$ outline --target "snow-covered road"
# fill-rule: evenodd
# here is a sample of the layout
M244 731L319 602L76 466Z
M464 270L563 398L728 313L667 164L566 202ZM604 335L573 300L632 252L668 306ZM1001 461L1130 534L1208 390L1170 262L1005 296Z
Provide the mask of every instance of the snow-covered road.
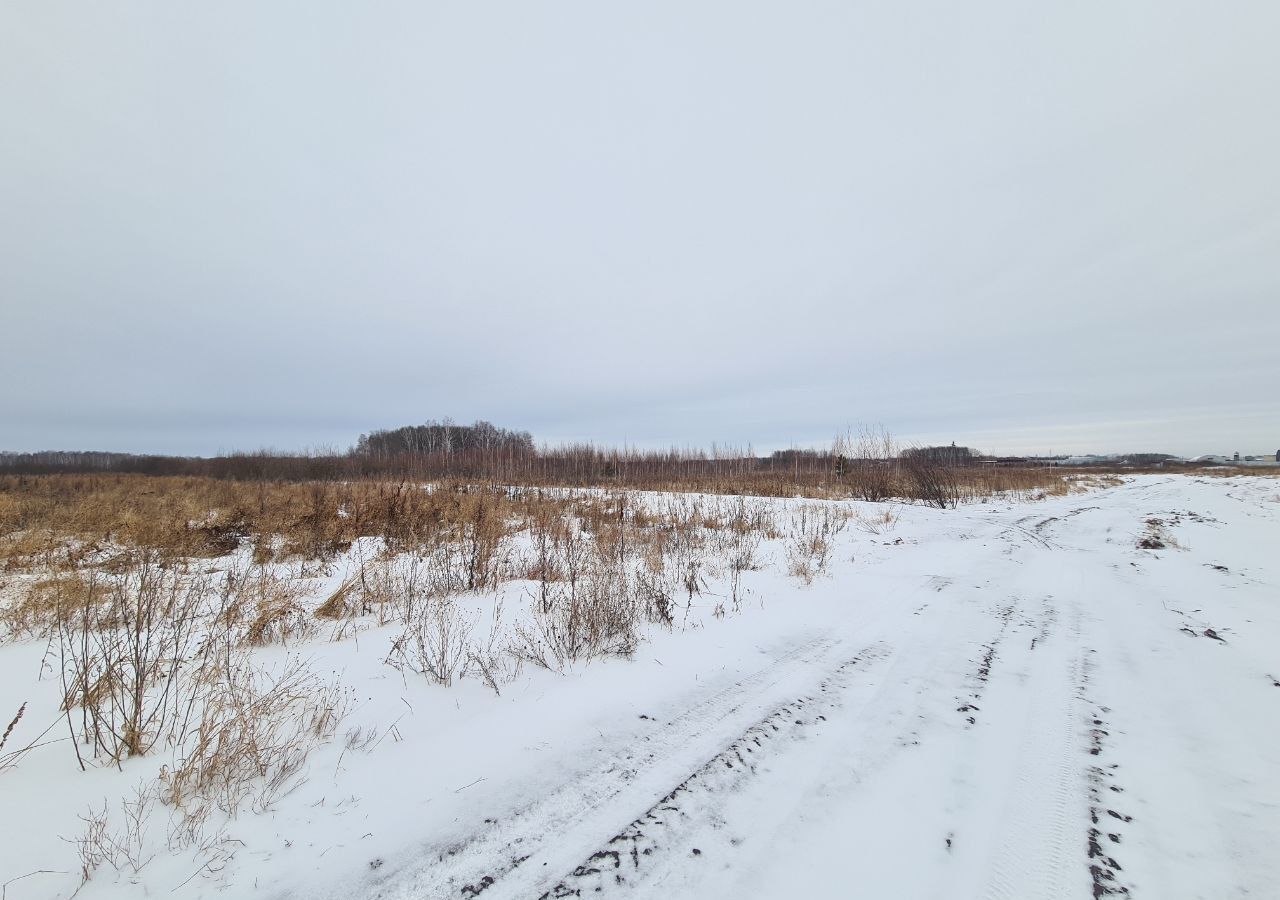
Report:
M786 602L774 596L765 613L656 646L650 662L610 667L603 684L580 682L553 707L561 728L588 727L592 741L559 740L557 765L485 773L484 790L453 818L459 831L398 865L379 867L360 893L376 898L621 896L700 897L1086 898L1113 895L1160 898L1278 897L1280 887L1280 551L1280 484L1274 481L1146 477L1117 488L1027 505L907 512L895 539L860 537L832 579ZM1153 535L1165 549L1139 549Z

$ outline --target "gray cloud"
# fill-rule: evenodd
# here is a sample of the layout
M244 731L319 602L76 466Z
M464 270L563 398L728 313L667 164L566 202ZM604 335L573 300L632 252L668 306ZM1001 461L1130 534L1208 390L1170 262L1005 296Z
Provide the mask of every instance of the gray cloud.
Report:
M671 443L824 441L847 422L879 422L908 437L954 439L993 449L1263 451L1279 443L1280 117L1275 116L1280 10L1274 3L1088 2L1051 8L1011 2L880 4L848 3L172 3L125 4L4 3L0 16L0 289L5 339L0 361L0 447L29 450L54 446L209 453L220 449L348 444L359 431L446 415L531 429L539 438Z

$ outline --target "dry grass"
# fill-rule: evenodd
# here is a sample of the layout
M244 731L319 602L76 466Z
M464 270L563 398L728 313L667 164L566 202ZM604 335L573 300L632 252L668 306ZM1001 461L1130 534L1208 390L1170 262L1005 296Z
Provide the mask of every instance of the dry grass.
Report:
M525 626L514 657L557 668L594 656L635 652L637 628L646 621L672 627L686 620L708 577L728 577L729 596L719 609L739 606L742 573L753 569L761 542L785 537L788 571L807 583L827 571L835 538L853 516L842 504L802 504L781 527L776 503L744 496L679 493L636 496L627 491L508 487L491 483L246 483L202 478L62 475L0 478L0 557L30 587L0 609L0 622L11 637L57 637L67 675L66 708L110 713L109 722L88 717L79 728L94 750L116 759L140 752L164 729L139 720L152 687L165 684L200 622L211 617L232 641L252 646L306 639L324 621L336 623L335 637L372 612L379 624L399 623L403 631L388 659L447 685L466 667L472 629L451 596L488 591L513 578L531 582L535 620ZM957 469L882 461L862 466L880 480L871 488L855 483L858 470L812 488L818 494L894 493L910 482L924 502L946 507L1003 492L1061 492L1080 487L1047 470ZM360 544L358 570L316 606L305 596L302 576L325 574L333 556L365 538L379 539L370 553ZM896 512L888 508L853 519L862 530L880 534L896 524ZM201 559L230 554L246 547L215 575ZM734 488L751 488L751 479L742 474ZM472 672L496 669L472 663Z
M209 828L218 814L229 820L246 808L263 813L302 782L305 760L316 745L331 739L353 699L336 684L322 680L295 658L275 672L257 668L244 653L216 654L180 691L189 708L197 710L196 719L185 721L170 734L176 763L162 767L158 780L140 783L114 810L105 800L101 809L91 807L81 818L83 830L70 841L76 848L85 882L102 866L136 875L164 845L173 850L193 850L211 866L219 856L223 831ZM157 802L172 808L163 845L147 835Z
M611 496L589 491L531 488L513 490L491 482L438 481L431 486L383 481L292 483L242 482L190 477L154 477L138 475L0 476L0 558L9 570L56 564L71 568L96 565L117 548L149 548L173 557L216 558L250 543L260 564L283 556L322 560L344 550L360 536L383 537L391 549L409 549L454 541L464 548L464 589L481 589L493 578L503 537L514 527L554 527L568 502L590 530L620 516L643 528L646 511L629 509L616 488ZM835 478L740 475L645 485L657 489L733 496L806 497L837 500L867 493L855 472ZM1003 493L1026 493L1064 490L1061 473L1047 469L984 469L973 467L944 472L957 503ZM888 463L875 467L877 500L894 497L934 502L935 496L919 489L918 476Z
M113 811L108 804L83 816L83 833L74 840L86 880L101 865L136 873L155 854L144 830L154 801L173 808L167 840L169 846L212 852L218 841L207 836L206 827L216 813L233 818L244 807L264 811L297 784L310 749L331 737L350 705L350 695L338 685L320 678L295 658L280 668L257 665L249 647L299 636L315 623L297 601L298 586L261 569L227 569L220 578L166 564L159 555L146 553L119 573L58 578L48 589L56 597L44 607L62 681L62 712L79 765L120 765L126 758L166 751L173 756L154 783Z
M92 585L82 573L69 573L34 580L11 602L0 607L0 624L8 636L37 639L46 639L54 635L58 623L66 621L82 611L93 612L94 604L91 599Z
M897 511L892 508L886 507L874 513L864 513L855 511L852 518L853 524L861 531L878 536L892 532L897 526L899 515Z
M240 615L232 614L231 622L243 616L248 619L243 640L256 646L306 639L315 633L316 623L303 601L306 595L305 586L296 580L262 567L256 567L242 576L242 585L233 593ZM226 576L233 580L237 574L233 571ZM252 616L244 616L250 609Z
M15 729L26 713L28 702L23 702L10 722L0 737L0 773L15 766L17 762L21 757L22 751L11 750L6 753L4 749Z
M243 807L264 811L296 785L309 751L316 743L330 739L350 705L350 695L339 686L318 677L296 658L275 672L257 668L244 655L225 655L216 679L199 682L199 719L176 736L180 750L178 766L162 770L162 801L201 821L215 809L233 817Z
M317 618L334 620L343 619L355 614L358 608L353 602L358 579L353 578L346 581L315 609L314 614Z
M835 539L857 515L847 507L824 504L807 504L799 506L792 520L792 527L786 545L788 573L808 584L827 572Z

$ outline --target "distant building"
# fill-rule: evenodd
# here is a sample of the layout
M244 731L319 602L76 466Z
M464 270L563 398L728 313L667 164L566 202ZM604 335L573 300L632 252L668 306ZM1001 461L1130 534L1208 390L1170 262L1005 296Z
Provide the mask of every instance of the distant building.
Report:
M1258 455L1245 456L1241 461L1241 465L1246 466L1269 467L1280 466L1280 454L1274 455L1260 454Z
M1193 464L1210 465L1231 465L1243 467L1254 466L1268 467L1280 465L1277 461L1277 457L1263 454L1255 455L1242 455L1237 451L1231 456L1212 454L1201 455L1188 461Z
M1057 466L1057 460L1044 461L1026 457L1007 456L1005 457L979 457L975 459L981 466L990 468L995 467L1015 467L1020 468L1034 466Z

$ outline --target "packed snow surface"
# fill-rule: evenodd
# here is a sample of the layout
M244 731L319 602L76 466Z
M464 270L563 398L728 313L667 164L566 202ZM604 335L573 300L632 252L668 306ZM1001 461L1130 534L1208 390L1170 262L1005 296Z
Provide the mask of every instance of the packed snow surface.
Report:
M699 594L686 621L650 634L632 660L610 659L556 673L528 667L497 696L472 678L444 689L385 666L386 636L376 630L304 647L313 668L339 672L361 701L344 724L380 729L376 746L351 751L338 739L310 755L305 780L265 813L245 812L226 825L227 857L215 873L193 855L159 851L138 873L99 869L80 890L80 898L164 897L365 898L384 900L590 896L672 898L1160 898L1280 898L1280 481L1262 477L1138 476L1112 487L1031 502L993 502L947 510L901 507L897 526L878 535L854 528L840 533L829 572L805 586L766 548L739 613L712 616L717 597ZM37 750L0 779L5 809L0 874L9 898L68 896L81 882L71 845L85 807L155 774L153 760L82 773L65 744ZM0 646L0 710L55 692L41 645Z

